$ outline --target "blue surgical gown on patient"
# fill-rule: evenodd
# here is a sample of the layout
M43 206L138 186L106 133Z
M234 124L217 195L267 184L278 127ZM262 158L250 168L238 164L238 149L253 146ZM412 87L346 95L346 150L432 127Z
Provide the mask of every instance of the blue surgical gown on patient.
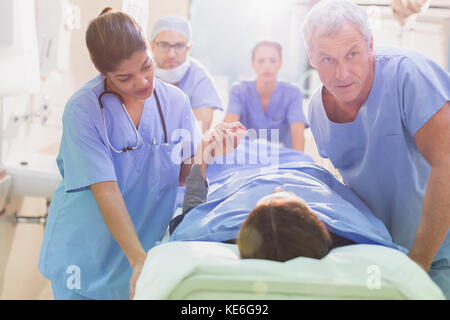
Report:
M257 138L272 141L271 129L275 129L279 130L279 141L284 147L292 148L292 140L290 126L297 122L301 122L305 123L305 129L309 126L303 111L303 97L299 87L284 81L277 81L275 89L270 98L266 111L264 111L259 94L256 88L256 81L243 81L233 85L230 91L227 113L238 115L242 124L248 129L255 129L257 134ZM267 133L263 131L259 129L266 129Z
M309 108L309 118L312 132L321 156L328 158L339 171L347 185L362 199L380 220L384 222L392 236L395 243L410 249L413 243L422 214L423 201L431 168L415 144L414 135L450 98L450 74L431 60L416 52L398 48L380 47L375 49L375 73L372 87L369 95L354 121L349 123L334 123L327 118L322 101L322 87L317 91L311 100ZM434 260L443 263L448 274L447 287L450 295L450 234L448 233Z
M132 270L124 253L109 231L103 220L96 201L90 188L92 184L107 181L116 181L142 246L147 251L162 239L172 215L179 177L180 161L194 154L194 148L201 139L201 134L187 98L178 88L155 79L154 86L160 100L167 128L168 144L164 144L164 134L154 95L146 100L138 127L140 142L138 149L118 154L111 149L106 138L104 125L97 97L103 90L102 76L98 76L89 82L71 97L66 106L63 117L63 134L57 162L63 180L55 192L51 204L39 261L39 271L51 280L53 285L75 291L80 295L96 299L128 299L129 285ZM110 143L117 149L136 145L136 135L132 124L116 98L107 94L103 100L105 107L105 117Z
M326 226L328 230L340 236L358 243L375 244L383 245L403 251L406 250L394 244L389 233L384 225L351 190L334 177L330 172L315 164L311 158L303 153L288 148L280 148L276 153L279 157L279 165L259 163L251 164L247 160L245 164L227 164L223 159L220 163L224 164L213 163L207 171L210 187L208 201L190 210L172 233L170 240L226 241L237 238L241 226L248 215L262 197L272 193L276 187L281 187L285 190L294 193L304 199L312 211ZM259 150L250 146L256 143L263 147L262 142L246 141L235 151L250 154ZM275 147L271 146L271 152L275 151Z

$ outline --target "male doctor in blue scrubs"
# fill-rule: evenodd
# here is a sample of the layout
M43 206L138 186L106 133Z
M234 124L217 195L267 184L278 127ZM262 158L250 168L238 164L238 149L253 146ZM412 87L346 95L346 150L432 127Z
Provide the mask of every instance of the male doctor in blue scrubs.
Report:
M207 131L210 127L213 119L213 113L214 109L223 110L222 104L211 76L205 67L197 60L189 56L192 46L192 30L190 22L183 17L170 15L158 19L153 26L150 36L150 41L152 50L156 63L156 76L162 80L177 86L187 95L190 101L193 112L203 132Z
M311 64L317 69L322 85L312 98L309 107L310 126L321 156L330 159L345 181L386 225L395 243L409 249L409 257L423 268L443 291L446 297L450 298L450 121L450 74L431 60L417 52L399 48L384 47L374 48L367 15L363 9L347 1L322 1L312 8L304 23L303 30L304 38Z
M150 35L150 43L156 65L155 72L156 77L166 82L174 85L183 91L188 98L194 115L203 134L208 131L212 123L215 109L219 110L223 110L222 104L213 81L212 77L204 66L197 60L189 56L192 48L192 30L190 22L184 17L170 15L159 18L153 25ZM185 187L183 182L178 189L175 204L175 208L182 205Z

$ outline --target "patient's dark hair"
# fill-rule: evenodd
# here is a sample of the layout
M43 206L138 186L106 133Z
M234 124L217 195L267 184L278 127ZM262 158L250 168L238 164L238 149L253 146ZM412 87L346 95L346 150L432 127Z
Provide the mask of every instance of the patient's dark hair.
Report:
M145 36L141 28L135 20L129 14L119 11L115 11L111 8L107 7L100 14L100 15L91 21L86 32L86 44L89 51L90 57L95 66L103 73L114 72L122 61L130 58L133 53L146 49L148 44Z
M307 205L297 201L273 200L273 201L261 204L254 208L245 221L240 230L237 241L239 250L242 258L261 259L265 259L279 261L283 262L298 257L306 257L320 259L327 255L331 249L332 241L329 233L325 226L310 210Z

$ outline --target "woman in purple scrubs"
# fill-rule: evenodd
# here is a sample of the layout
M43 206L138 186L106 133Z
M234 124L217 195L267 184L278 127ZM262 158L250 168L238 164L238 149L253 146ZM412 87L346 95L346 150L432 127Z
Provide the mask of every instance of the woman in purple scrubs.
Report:
M277 76L282 64L282 47L278 42L268 41L261 41L256 44L252 52L252 67L256 73L256 81L242 81L232 86L229 97L229 103L225 120L227 122L240 121L247 129L250 137L254 132L256 138L268 140L274 142L278 141L286 147L304 151L304 130L308 125L302 107L303 97L299 88L291 83L277 80Z

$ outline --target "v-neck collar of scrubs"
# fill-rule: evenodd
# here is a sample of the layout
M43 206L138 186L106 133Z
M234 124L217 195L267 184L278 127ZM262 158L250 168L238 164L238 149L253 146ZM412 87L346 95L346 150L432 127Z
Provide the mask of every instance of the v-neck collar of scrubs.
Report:
M144 128L147 121L146 120L147 112L150 106L149 105L154 95L154 92L151 97L147 98L144 102L142 109L142 110L138 124L137 130L141 136L144 131L143 126Z
M144 102L142 106L142 110L140 114L138 123L137 127L135 126L136 130L139 132L143 122L143 118L146 108L147 110L146 106L147 102L148 99L144 100ZM132 125L136 125L133 123L135 122L131 122L134 124Z
M151 130L150 126L153 121L153 117L157 117L159 119L159 115L156 102L155 93L153 92L152 96L151 96L145 100L143 108L139 122L137 130L138 133L142 139L143 143L150 143L152 138L150 134L152 130Z
M264 106L263 106L261 98L258 91L256 87L256 80L253 80L251 88L252 86L253 93L257 99L260 109L265 116L270 118L269 113L270 115L272 103L273 99L274 101L274 96L278 90L279 85L278 81L276 81L276 85L269 99L267 106L267 107L264 111Z

